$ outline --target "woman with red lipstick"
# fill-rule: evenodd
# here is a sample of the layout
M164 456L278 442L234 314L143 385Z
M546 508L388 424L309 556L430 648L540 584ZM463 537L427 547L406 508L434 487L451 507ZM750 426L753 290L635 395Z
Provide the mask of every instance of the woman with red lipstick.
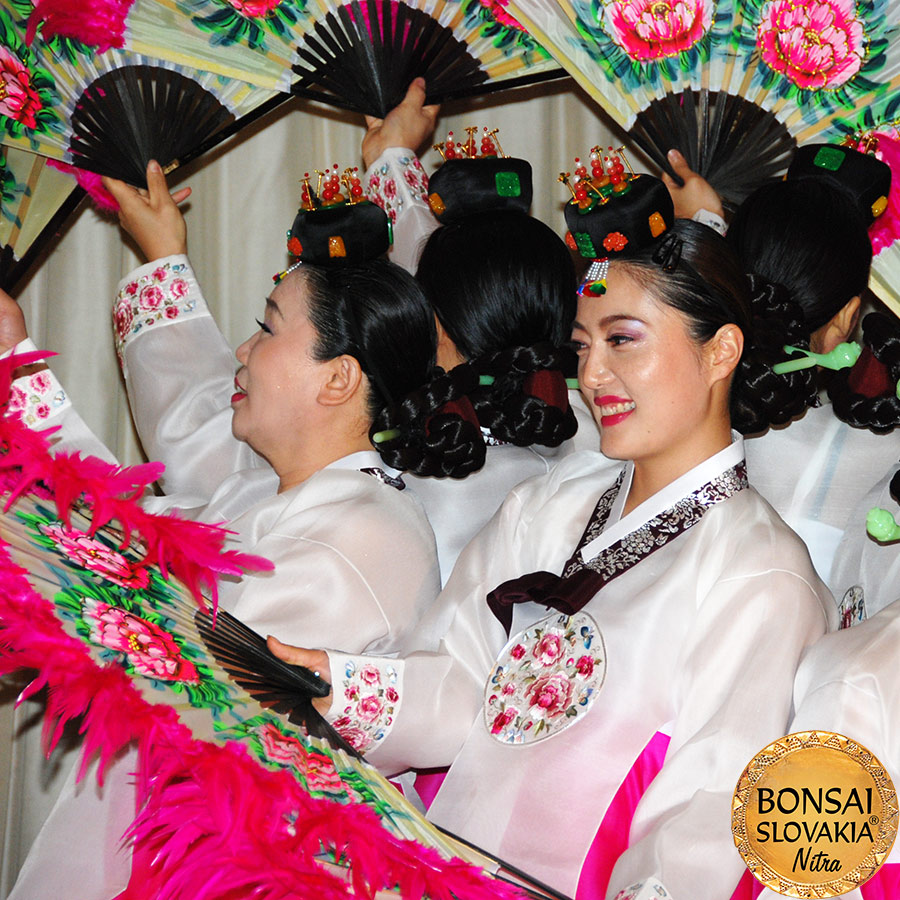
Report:
M733 845L730 823L732 793L742 770L759 748L783 733L790 713L792 677L801 654L836 620L832 599L810 564L804 545L747 483L741 438L731 430L788 414L783 393L764 390L773 373L758 356L752 311L789 311L771 290L752 289L722 238L697 223L677 221L660 240L641 236L654 212L671 221L652 179L643 175L630 198L614 198L596 212L598 240L615 231L631 246L593 271L579 300L575 337L582 390L602 428L602 451L627 462L612 485L597 454L575 453L547 475L515 488L490 524L464 551L439 601L453 606L454 618L438 653L417 653L392 663L400 673L399 709L371 741L366 756L385 770L452 763L428 815L440 825L485 848L570 896L728 900L745 869ZM288 660L331 671L334 689L328 717L355 722L344 684L345 654L287 648L273 640L271 646Z

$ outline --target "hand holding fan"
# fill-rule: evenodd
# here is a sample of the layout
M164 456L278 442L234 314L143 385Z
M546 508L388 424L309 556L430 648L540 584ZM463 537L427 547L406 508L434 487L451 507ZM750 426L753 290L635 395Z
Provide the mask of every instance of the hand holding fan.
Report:
M730 206L739 203L748 193L786 168L795 144L828 140L857 128L856 121L871 104L894 103L900 83L900 46L896 13L888 0L856 4L853 0L818 0L803 4L787 0L743 0L732 4L709 0L572 0L510 0L509 10L663 169L670 171L664 154L673 147L680 149L692 169L707 178Z
M293 92L382 118L400 102L413 78L424 77L428 86L427 104L438 103L453 97L496 90L563 74L544 49L504 12L502 3L485 0L356 0L338 5L318 0L243 0L163 0L191 19L217 45L230 47L238 43L294 69L300 77L292 87ZM253 82L252 71L241 77Z
M84 761L98 752L104 764L129 743L137 742L140 761L137 784L140 813L131 831L136 858L154 860L141 896L219 900L240 896L267 898L303 896L336 897L398 887L404 897L513 897L509 887L488 878L481 867L491 861L457 845L426 822L367 763L315 736L298 719L298 706L329 688L309 673L298 674L266 653L260 638L223 613L210 613L199 589L214 587L214 574L264 566L266 562L220 550L226 533L212 526L144 513L135 502L143 487L159 474L155 464L122 471L96 460L48 453L46 438L6 416L0 420L0 484L7 508L0 520L0 673L34 667L40 672L25 694L50 686L46 725L52 747L65 721L83 715ZM33 361L34 355L0 362L0 383L8 392L11 367Z

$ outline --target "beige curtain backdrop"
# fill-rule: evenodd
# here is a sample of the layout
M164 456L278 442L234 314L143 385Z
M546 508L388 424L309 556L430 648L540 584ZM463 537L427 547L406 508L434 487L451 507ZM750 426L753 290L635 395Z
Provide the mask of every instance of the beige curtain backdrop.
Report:
M285 267L285 235L299 204L299 182L305 170L358 164L362 119L308 102L289 101L284 107L172 178L172 185L190 184L195 191L186 209L190 256L219 325L234 347L253 331L274 273ZM124 464L142 459L113 350L109 312L119 278L140 262L115 223L88 208L82 208L44 259L16 292L36 344L61 354L51 363L83 416ZM436 140L444 140L448 128L461 136L466 125L497 127L505 152L529 159L534 169L535 196L533 213L563 234L565 229L561 211L568 191L555 180L560 170L572 171L574 156L586 156L592 144L621 144L622 134L615 134L584 95L567 80L497 96L455 103L442 110ZM71 734L48 762L40 748L40 702L28 701L15 710L14 699L25 682L0 681L0 843L0 897L6 897L32 841L76 757L77 734ZM430 172L440 160L431 149L421 157Z

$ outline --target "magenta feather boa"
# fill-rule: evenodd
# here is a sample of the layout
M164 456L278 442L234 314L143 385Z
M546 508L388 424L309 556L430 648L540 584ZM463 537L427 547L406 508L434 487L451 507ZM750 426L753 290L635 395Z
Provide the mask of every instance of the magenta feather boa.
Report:
M313 798L285 771L267 771L237 745L220 746L195 739L171 707L146 702L120 667L96 665L84 644L67 633L0 541L0 675L29 668L39 671L19 701L48 686L44 734L47 753L53 750L67 722L79 718L83 741L81 776L95 756L100 756L99 778L110 760L133 741L138 747L137 799L140 812L130 830L136 857L150 861L140 895L148 900L287 900L293 898L371 897L376 891L396 889L407 899L512 900L518 893L459 859L447 860L435 850L391 835L369 807ZM0 481L9 507L17 496L33 491L52 494L63 519L82 495L94 506L94 529L114 519L127 535L139 533L163 569L183 580L202 604L201 589L216 590L212 572L237 574L241 569L270 567L267 561L223 550L224 530L170 516L149 516L136 502L145 487L161 473L158 463L123 469L76 454L50 455L47 433L32 432L16 419L5 415L0 420ZM29 354L0 362L0 397L8 397L14 366L33 363L45 354ZM324 850L350 867L348 880L320 865L316 859Z

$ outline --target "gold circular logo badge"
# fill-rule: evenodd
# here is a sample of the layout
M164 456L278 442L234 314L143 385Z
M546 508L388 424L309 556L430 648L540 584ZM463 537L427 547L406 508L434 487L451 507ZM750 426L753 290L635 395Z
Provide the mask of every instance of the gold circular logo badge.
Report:
M887 858L897 833L898 805L893 783L881 764L865 747L842 735L829 732L795 732L767 746L752 759L740 777L733 799L732 828L734 841L749 870L761 883L786 896L828 898L853 890L873 876Z

